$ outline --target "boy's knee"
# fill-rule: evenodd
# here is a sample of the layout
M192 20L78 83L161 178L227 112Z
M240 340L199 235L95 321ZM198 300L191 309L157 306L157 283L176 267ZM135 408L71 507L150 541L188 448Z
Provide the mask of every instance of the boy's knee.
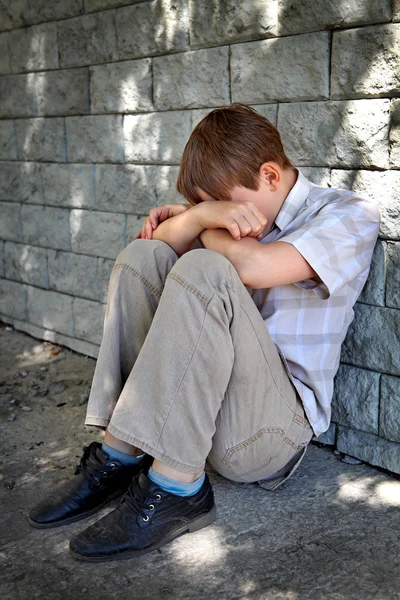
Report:
M172 254L176 256L174 250L165 242L161 240L156 240L152 239L150 240L138 238L129 243L118 255L114 264L130 264L128 265L136 264L145 257L153 256L155 258L159 258L160 255L168 255Z
M196 270L200 268L206 268L208 271L211 267L220 270L229 268L232 264L225 256L213 250L202 248L196 248L187 252L180 257L176 264L177 268L182 268L189 271Z

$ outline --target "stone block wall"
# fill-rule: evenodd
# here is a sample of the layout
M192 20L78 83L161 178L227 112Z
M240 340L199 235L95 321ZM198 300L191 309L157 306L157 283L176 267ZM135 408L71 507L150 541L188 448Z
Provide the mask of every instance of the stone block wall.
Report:
M312 181L324 185L352 189L372 197L379 204L383 220L369 279L355 308L355 317L343 346L342 363L336 378L331 428L317 440L336 445L339 450L400 474L400 224L400 0L246 0L215 0L206 3L194 0L17 0L0 2L0 319L39 338L51 340L96 357L102 333L110 271L118 253L135 237L148 210L159 203L183 201L174 190L180 158L193 126L211 109L235 101L248 102L279 127L288 156Z

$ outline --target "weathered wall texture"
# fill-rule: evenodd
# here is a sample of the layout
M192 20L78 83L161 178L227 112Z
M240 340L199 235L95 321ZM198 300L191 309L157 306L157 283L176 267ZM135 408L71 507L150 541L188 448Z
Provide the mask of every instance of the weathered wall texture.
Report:
M96 357L101 339L109 274L117 253L136 237L144 217L153 205L182 200L174 190L180 157L193 126L213 107L240 100L252 104L279 127L288 155L315 183L350 188L373 197L382 209L382 226L369 279L356 308L356 315L344 345L334 400L333 425L318 439L336 444L339 450L400 474L400 272L400 169L400 0L245 0L159 0L136 2L121 0L0 0L0 274L1 280L0 318L17 328Z

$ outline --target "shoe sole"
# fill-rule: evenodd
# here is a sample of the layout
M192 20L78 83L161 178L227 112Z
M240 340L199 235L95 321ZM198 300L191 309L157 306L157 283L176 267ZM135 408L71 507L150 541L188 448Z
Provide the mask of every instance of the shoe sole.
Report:
M179 536L186 533L192 533L205 527L212 523L216 518L216 508L214 504L212 509L207 513L189 523L187 523L179 528L171 532L161 541L149 547L139 550L125 552L102 556L93 556L80 554L75 552L69 547L69 553L76 559L91 562L101 562L132 558L151 552L172 541Z
M95 513L102 508L107 504L117 498L123 495L124 491L119 492L115 493L99 505L89 511L80 514L73 517L70 517L65 520L47 523L40 523L35 521L30 518L29 514L27 515L27 519L30 524L34 527L39 529L43 529L59 527L65 525L81 520L90 516Z

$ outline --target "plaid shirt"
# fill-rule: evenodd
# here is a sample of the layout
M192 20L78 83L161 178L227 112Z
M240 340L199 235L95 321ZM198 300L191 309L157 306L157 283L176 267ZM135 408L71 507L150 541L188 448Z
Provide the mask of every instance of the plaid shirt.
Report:
M305 412L316 436L327 430L331 419L331 403L333 392L333 380L339 366L341 346L354 315L353 307L367 279L374 248L379 232L380 216L377 206L369 199L350 191L319 186L312 183L299 171L296 183L286 198L275 220L275 227L259 242L265 244L277 241L287 242L294 245L318 275L314 278L273 288L252 290L252 297L283 360L290 376L302 400Z

